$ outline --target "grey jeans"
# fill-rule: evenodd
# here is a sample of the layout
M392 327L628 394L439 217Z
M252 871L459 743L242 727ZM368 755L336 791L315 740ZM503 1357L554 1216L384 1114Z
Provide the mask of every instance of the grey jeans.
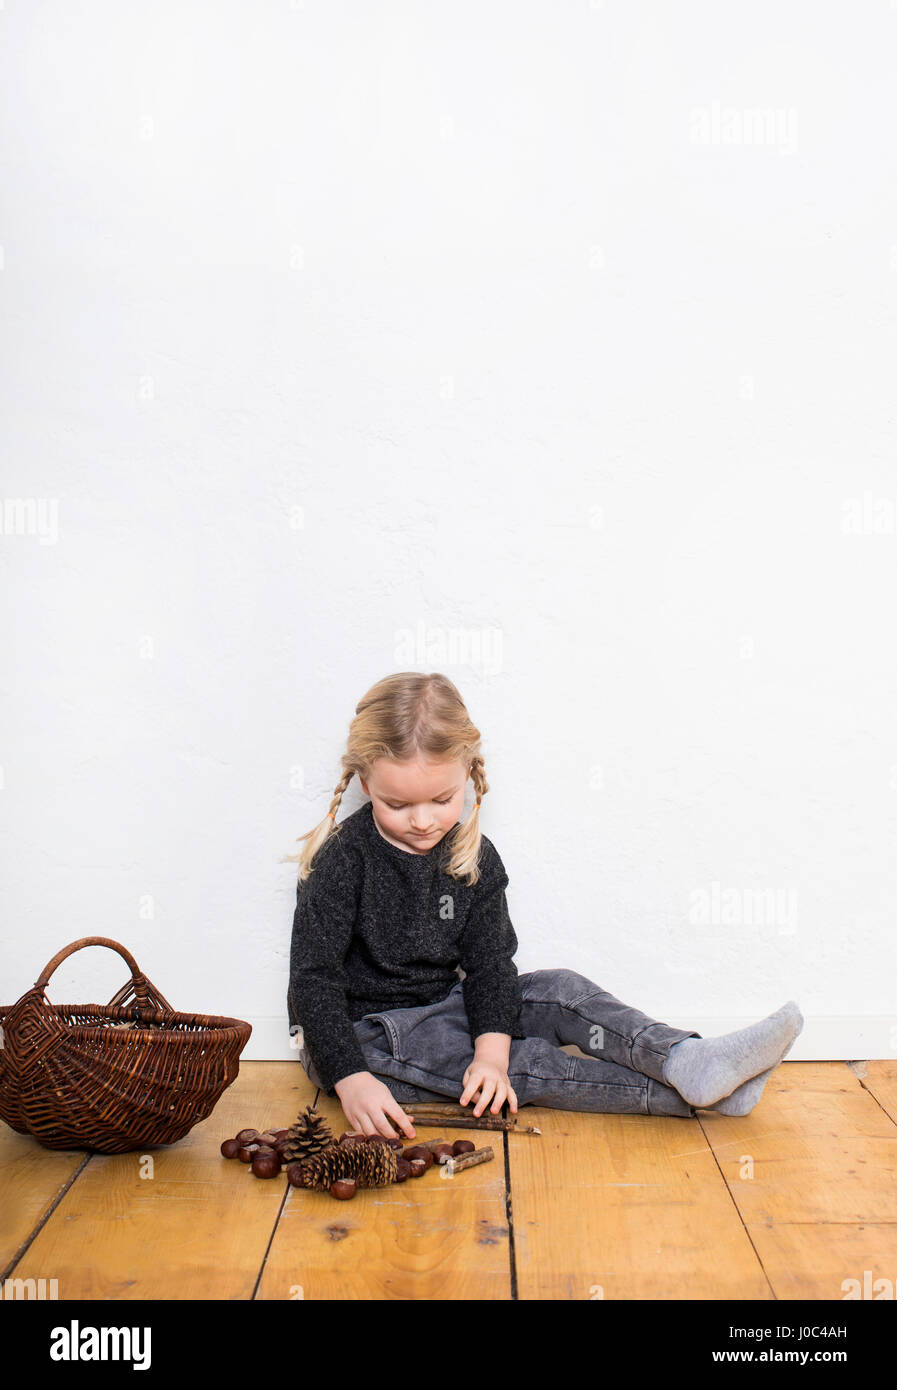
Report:
M523 1004L521 1026L528 1036L511 1040L507 1075L520 1105L532 1104L572 1111L692 1116L696 1110L663 1080L662 1068L671 1047L684 1038L702 1036L655 1020L625 1004L582 975L566 968L531 971L519 976ZM353 1024L370 1071L386 1084L398 1103L427 1099L459 1099L464 1089L462 1078L474 1055L460 979L443 1000L431 1004L369 1013ZM313 1085L322 1086L304 1046L298 1055ZM571 1055L561 1048L574 1043L586 1056Z

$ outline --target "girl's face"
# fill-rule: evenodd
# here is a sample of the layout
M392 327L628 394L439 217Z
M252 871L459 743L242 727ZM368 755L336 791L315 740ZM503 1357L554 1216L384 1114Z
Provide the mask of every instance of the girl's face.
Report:
M469 776L469 767L459 761L436 761L417 759L401 763L381 758L374 763L368 781L361 779L361 785L372 801L372 810L377 827L387 840L401 848L419 854L428 853L458 821L463 807L465 785Z

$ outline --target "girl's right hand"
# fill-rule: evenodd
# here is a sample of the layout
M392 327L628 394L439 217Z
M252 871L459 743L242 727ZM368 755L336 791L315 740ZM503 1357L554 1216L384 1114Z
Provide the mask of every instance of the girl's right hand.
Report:
M353 1132L369 1135L378 1133L388 1137L395 1137L395 1132L389 1123L390 1119L394 1120L401 1132L409 1139L416 1138L411 1118L393 1097L387 1086L368 1071L361 1071L343 1078L334 1085L347 1120Z

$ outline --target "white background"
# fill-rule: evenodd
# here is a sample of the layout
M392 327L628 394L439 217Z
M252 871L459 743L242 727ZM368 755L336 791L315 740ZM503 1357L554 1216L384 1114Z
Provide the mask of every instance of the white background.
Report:
M2 27L2 647L0 742L3 881L2 1003L13 1003L60 946L90 933L119 939L175 1008L235 1015L254 1023L245 1058L289 1057L285 1001L296 870L280 860L327 810L356 701L392 670L442 670L457 683L483 736L489 788L481 818L506 865L520 971L568 965L654 1017L708 1034L749 1022L795 997L808 1021L791 1058L897 1056L893 942L897 879L895 331L897 215L894 4L514 3L60 3L6 4ZM116 954L91 949L64 964L48 987L51 1001L107 1000L128 975ZM343 813L365 799L353 784Z

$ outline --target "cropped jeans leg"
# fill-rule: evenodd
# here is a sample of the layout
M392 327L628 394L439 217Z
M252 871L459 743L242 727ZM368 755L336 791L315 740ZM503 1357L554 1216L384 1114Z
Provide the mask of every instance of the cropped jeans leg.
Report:
M521 1029L527 1037L510 1041L508 1075L520 1106L531 1104L574 1111L693 1116L697 1111L663 1080L663 1066L671 1047L681 1039L702 1035L659 1022L617 999L588 978L568 969L548 969L521 974ZM460 980L445 998L433 1004L368 1013L354 1025L370 1071L385 1083L399 1103L435 1098L459 1099L464 1090L463 1075L475 1056ZM574 1043L586 1056L574 1056L562 1050Z
M561 968L529 972L520 976L522 1000L521 1026L528 1038L511 1043L509 1078L520 1103L535 1103L549 1107L610 1113L638 1113L693 1116L696 1110L663 1080L663 1067L671 1047L686 1037L701 1037L695 1030L683 1030L658 1021L624 1003L579 972ZM588 1055L581 1057L562 1052L561 1047L572 1044Z

